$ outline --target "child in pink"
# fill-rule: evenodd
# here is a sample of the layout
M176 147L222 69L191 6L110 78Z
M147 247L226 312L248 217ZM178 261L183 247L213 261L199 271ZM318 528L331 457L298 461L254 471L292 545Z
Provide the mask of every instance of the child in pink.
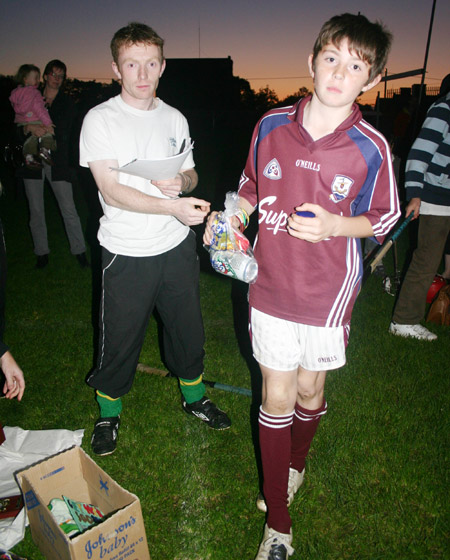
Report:
M46 133L39 138L31 134L29 134L23 145L23 152L26 164L32 167L40 166L39 157L47 163L51 164L51 152L56 150L56 141L54 137L54 127L45 105L43 97L38 88L40 80L40 69L34 65L28 64L23 64L19 69L15 77L18 87L13 90L10 96L10 101L15 112L15 123L19 126L25 126L29 124L40 124L46 129Z

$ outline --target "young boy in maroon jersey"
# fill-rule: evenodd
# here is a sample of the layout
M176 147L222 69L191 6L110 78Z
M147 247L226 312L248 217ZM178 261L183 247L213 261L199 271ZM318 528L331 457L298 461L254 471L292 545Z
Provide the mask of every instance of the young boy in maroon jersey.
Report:
M292 106L271 110L262 117L255 128L247 161L239 186L241 215L236 218L236 225L247 223L247 216L258 210L259 230L254 250L259 266L258 280L250 286L249 301L253 353L260 366L263 382L259 424L264 496L258 496L258 507L267 511L267 520L256 560L283 560L293 554L291 519L287 510L303 480L306 457L320 420L327 410L324 392L326 372L344 366L352 309L361 285L362 261L360 238L372 238L380 244L399 218L399 205L389 146L383 136L363 119L355 99L379 83L391 43L391 34L379 23L371 23L362 15L343 14L332 18L323 25L308 61L315 92ZM208 220L204 241L210 245L213 213Z

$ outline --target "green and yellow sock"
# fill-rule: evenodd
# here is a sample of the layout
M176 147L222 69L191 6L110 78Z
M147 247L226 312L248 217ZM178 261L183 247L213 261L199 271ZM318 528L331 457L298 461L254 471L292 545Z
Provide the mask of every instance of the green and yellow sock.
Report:
M100 417L105 418L111 417L115 417L119 416L122 409L122 402L120 397L115 399L97 390L96 393L96 399L99 405L100 409Z
M201 375L195 379L191 380L179 378L180 388L183 395L187 403L190 404L199 400L205 395L206 389L204 384L202 380L202 375Z

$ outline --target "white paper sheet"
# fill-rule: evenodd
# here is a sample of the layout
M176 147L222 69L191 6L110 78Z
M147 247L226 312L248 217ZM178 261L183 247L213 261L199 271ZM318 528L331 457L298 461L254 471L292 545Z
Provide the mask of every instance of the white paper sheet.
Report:
M194 144L190 143L182 153L159 160L134 160L118 168L110 168L120 172L150 180L164 180L173 178L178 173L191 150Z
M81 446L84 433L83 429L72 431L62 429L29 431L16 427L3 426L6 441L0 447L0 497L16 495L22 493L13 474L49 456L76 445ZM0 548L9 550L24 538L25 528L27 519L24 507L15 518L8 518L0 520Z

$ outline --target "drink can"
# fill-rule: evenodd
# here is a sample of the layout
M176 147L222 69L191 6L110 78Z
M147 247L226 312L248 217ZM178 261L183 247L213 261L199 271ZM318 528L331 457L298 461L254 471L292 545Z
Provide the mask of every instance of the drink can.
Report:
M248 283L252 283L256 281L258 270L258 265L255 258L239 251L218 251L210 250L210 258L212 266L217 272Z

